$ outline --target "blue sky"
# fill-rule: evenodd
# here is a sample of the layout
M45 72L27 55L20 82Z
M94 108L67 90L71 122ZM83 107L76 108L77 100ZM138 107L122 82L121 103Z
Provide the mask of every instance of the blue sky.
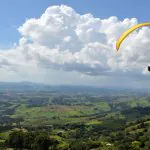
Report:
M121 19L128 18L136 17L140 22L149 21L150 21L150 1L148 0L141 0L143 1L137 0L85 0L2 0L4 1L0 1L0 16L1 20L0 27L1 32L0 37L0 48L4 48L11 47L11 45L19 39L20 35L17 30L18 27L23 24L26 19L29 18L39 17L45 10L47 8L50 6L55 5L65 4L72 7L74 9L80 14L91 13L96 17L101 18L107 18L111 16L117 16Z

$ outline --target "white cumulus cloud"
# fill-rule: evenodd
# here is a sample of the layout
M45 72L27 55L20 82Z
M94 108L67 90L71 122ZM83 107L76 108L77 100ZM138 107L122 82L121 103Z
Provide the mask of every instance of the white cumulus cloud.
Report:
M59 6L52 6L46 9L46 11L42 14L40 18L32 18L25 21L18 29L22 37L15 46L10 49L3 51L2 49L0 52L0 71L5 70L18 74L22 76L27 74L31 76L35 74L41 74L41 70L47 73L52 70L68 72L75 72L81 75L94 76L106 76L110 77L125 76L132 78L145 76L149 74L145 68L149 65L150 61L150 29L146 27L140 29L136 31L132 34L125 40L121 46L120 50L117 54L115 47L116 41L121 34L126 30L139 22L136 18L125 18L124 20L120 20L116 16L112 16L106 19L96 18L91 14L87 14L81 15L72 8L68 6L64 5Z

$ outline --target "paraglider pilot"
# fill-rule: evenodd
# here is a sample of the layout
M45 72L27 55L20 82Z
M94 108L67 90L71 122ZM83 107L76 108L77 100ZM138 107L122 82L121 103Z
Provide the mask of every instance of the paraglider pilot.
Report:
M150 66L148 66L148 70L150 73Z

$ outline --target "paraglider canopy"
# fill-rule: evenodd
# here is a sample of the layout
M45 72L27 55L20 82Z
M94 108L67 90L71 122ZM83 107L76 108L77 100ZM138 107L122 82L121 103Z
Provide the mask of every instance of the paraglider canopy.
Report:
M141 27L148 26L150 26L150 22L145 22L147 23L143 23L135 25L123 33L118 40L116 44L116 49L119 50L120 46L126 37L135 30Z
M122 43L127 36L135 30L141 27L146 26L150 26L150 22L148 22L144 23L138 24L132 27L123 33L118 40L116 44L116 47L117 51L118 51ZM148 70L150 73L150 66L148 66Z

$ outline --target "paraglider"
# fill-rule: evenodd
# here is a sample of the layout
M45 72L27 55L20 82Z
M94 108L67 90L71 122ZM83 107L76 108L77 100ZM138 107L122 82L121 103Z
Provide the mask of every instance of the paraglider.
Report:
M127 36L134 31L139 28L145 26L150 26L150 22L145 22L147 23L143 23L135 25L123 33L118 40L116 44L116 47L117 51L118 51L122 43ZM150 73L150 66L148 66L148 70Z

